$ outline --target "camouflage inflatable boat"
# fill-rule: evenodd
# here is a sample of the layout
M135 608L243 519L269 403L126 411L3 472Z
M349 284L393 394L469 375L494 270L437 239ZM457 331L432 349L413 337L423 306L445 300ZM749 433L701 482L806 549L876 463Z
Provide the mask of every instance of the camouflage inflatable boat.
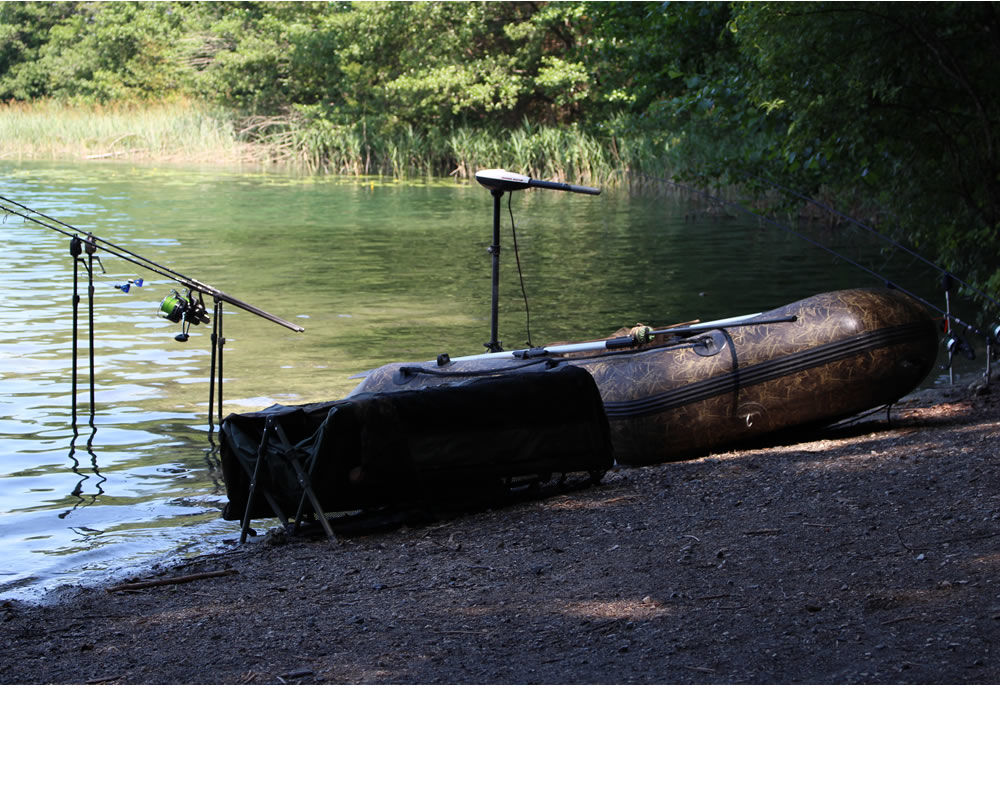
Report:
M618 463L636 465L668 461L701 452L724 449L747 439L785 429L834 421L894 401L916 388L935 364L939 336L934 321L919 303L892 289L854 289L820 294L762 314L658 331L636 330L632 335L606 341L449 359L445 354L433 362L386 365L370 372L351 395L410 390L520 371L543 371L568 362L590 372L597 386L610 427L614 455Z

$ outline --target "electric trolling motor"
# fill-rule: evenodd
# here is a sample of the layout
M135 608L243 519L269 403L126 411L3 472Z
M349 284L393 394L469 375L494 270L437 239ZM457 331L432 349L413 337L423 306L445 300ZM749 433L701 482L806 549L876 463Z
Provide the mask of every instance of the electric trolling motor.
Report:
M503 348L498 336L499 272L501 199L504 193L533 188L542 188L593 195L600 195L600 189L572 184L534 179L528 176L499 169L486 169L476 172L475 178L481 185L490 190L494 200L493 207L493 218L492 241L488 251L491 256L492 268L491 335L490 341L485 344L487 351L492 353L501 352Z

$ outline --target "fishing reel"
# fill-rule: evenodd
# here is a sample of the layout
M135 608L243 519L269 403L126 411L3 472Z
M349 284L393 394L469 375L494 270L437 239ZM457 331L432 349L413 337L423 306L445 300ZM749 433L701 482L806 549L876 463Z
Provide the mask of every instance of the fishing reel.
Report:
M182 324L182 331L173 338L177 341L182 343L188 341L190 326L209 322L210 318L201 294L196 300L189 289L185 299L177 290L172 290L170 294L161 302L159 310L161 316L171 322Z
M970 360L975 360L975 353L972 347L967 340L962 337L952 333L946 341L945 344L948 355L948 365L951 366L955 354L960 352Z

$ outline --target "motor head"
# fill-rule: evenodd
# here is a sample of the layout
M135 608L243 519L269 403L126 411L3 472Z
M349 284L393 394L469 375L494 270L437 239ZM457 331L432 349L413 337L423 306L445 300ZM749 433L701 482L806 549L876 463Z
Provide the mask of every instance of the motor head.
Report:
M559 182L538 180L522 174L510 172L502 169L488 169L478 171L475 176L477 181L494 192L513 191L531 188L541 188L585 194L596 195L600 194L600 189L592 187L582 186Z
M480 184L492 190L511 191L527 189L531 181L530 177L500 169L484 169L476 172L475 177Z

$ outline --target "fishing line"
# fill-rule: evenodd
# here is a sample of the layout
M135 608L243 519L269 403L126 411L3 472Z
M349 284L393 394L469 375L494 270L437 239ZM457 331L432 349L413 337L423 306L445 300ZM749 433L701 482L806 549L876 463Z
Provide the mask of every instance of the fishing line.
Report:
M204 283L162 265L123 247L103 239L6 197L0 194L0 209L68 237L72 237L82 234L91 239L95 247L136 265L177 282L191 290L210 295L296 332L304 332L304 327L280 318ZM3 204L10 203L36 216L30 216ZM55 225L43 221L43 219L51 220Z
M80 234L93 240L94 246L118 257L168 278L179 281L183 276L140 256L134 258L117 252L109 248L118 246L108 243L103 247L95 243L105 241L89 233L62 222L1 196L0 201L9 202L24 208L31 213L52 220L70 231L67 231L29 215L8 207L0 203L0 208L7 214L13 214L25 220L47 228L62 235L79 240ZM103 272L104 267L100 264Z
M102 249L125 260L161 275L181 282L188 281L196 283L182 274L118 245L105 240L70 224L20 203L4 196L0 195L0 201L13 204L35 216L28 216L14 209L0 205L6 212L15 214L28 221L41 225L66 236L81 235L88 237L94 242L106 245ZM55 224L43 222L35 217L39 217Z
M175 289L160 305L159 314L170 321L181 324L181 332L174 338L180 342L187 342L191 325L206 324L211 320L203 296L208 295L214 299L214 325L211 337L212 355L210 378L209 417L209 438L211 442L214 425L215 391L218 382L218 413L221 422L223 414L222 392L223 374L223 346L226 340L222 335L223 301L296 332L304 332L303 326L292 323L132 251L0 194L0 208L4 213L3 222L12 215L70 238L70 253L73 259L73 285L72 422L74 434L78 434L77 422L78 398L77 368L78 362L79 269L82 262L88 273L89 360L90 376L90 421L92 428L95 414L94 273L95 261L103 274L108 274L97 251L101 250L177 283L187 290L185 298ZM132 286L143 287L143 279L137 278L114 286L126 294ZM94 461L95 474L101 476ZM88 444L88 450L93 442L93 433Z

